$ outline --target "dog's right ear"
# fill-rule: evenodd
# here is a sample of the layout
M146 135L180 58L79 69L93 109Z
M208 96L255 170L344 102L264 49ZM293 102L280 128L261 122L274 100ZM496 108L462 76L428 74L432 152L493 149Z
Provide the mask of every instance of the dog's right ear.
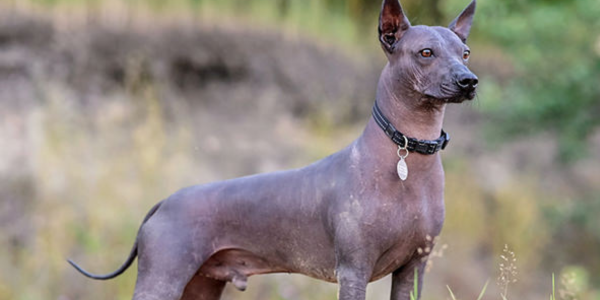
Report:
M476 0L472 0L472 1L463 11L457 18L452 21L448 27L453 32L461 39L463 43L466 43L472 24L476 6Z
M411 25L408 19L405 15L401 6L398 0L384 0L379 19L379 29L378 27L380 41L383 48L386 52L386 54L391 54L394 50L396 44L401 38L405 31L408 30Z

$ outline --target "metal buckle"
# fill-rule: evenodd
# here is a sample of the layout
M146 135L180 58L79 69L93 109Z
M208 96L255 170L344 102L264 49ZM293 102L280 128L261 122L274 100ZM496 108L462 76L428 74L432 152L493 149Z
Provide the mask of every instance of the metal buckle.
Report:
M446 147L450 141L450 137L449 134L442 130L442 132L444 139L442 144L441 147L442 150L446 148Z

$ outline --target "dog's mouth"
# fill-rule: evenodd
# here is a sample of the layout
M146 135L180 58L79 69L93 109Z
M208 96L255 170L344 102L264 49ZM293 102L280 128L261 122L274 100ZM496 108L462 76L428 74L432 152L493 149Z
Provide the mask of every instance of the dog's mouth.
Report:
M473 100L476 96L476 91L471 91L473 92L466 93L462 93L458 95L449 96L443 97L438 97L431 95L425 94L425 98L430 101L432 102L443 103L461 103L467 101Z
M462 92L455 96L447 98L444 100L448 103L461 103L465 101L469 101L474 99L476 96L476 91L474 88L473 90L467 91Z
M433 93L425 92L424 95L426 99L434 102L449 103L461 103L465 101L473 100L476 96L477 93L476 88L468 89L458 89L442 85L439 91Z

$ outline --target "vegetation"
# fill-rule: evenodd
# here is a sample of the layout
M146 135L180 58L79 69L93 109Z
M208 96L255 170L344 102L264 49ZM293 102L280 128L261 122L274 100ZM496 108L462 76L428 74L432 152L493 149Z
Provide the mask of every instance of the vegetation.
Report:
M69 256L97 273L114 269L128 252L142 217L153 204L183 186L304 165L341 148L358 135L369 112L375 82L384 60L374 37L379 1L347 0L143 0L5 0L0 2L0 117L0 299L129 299L136 278L133 269L112 282L91 282L72 271L64 259ZM476 104L450 108L446 124L455 139L445 152L447 219L441 239L449 246L443 257L434 256L435 266L426 276L423 299L546 299L551 288L551 299L600 300L600 222L600 160L597 140L600 110L600 7L596 0L479 1L474 29L469 42L473 51L471 66L483 82ZM279 275L253 278L245 295L227 289L226 299L335 299L336 286L300 277ZM403 4L413 24L447 24L467 4L465 0L405 0ZM381 281L369 286L369 299L388 298L389 281ZM496 276L499 263L506 280L481 287L485 278ZM19 19L49 20L49 24L35 21L13 28L6 24ZM283 53L294 53L294 59L284 65ZM547 275L557 272L557 282L550 285ZM518 264L521 277L516 283L512 274Z
M507 134L534 134L540 132L549 131L556 134L560 144L561 157L565 160L573 160L590 154L585 142L600 123L600 87L597 82L600 78L600 18L600 7L597 2L584 0L572 1L547 0L530 2L514 1L493 2L488 0L481 3L482 12L487 16L479 19L478 30L485 33L485 37L511 55L512 67L510 77L503 83L499 80L489 87L496 92L486 94L487 109L505 126L495 127Z

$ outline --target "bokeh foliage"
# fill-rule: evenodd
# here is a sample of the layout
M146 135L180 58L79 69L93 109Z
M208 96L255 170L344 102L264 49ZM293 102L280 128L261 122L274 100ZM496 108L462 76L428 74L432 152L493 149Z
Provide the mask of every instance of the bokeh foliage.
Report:
M496 120L504 125L494 127L507 135L531 134L543 131L550 131L556 133L560 146L562 159L574 159L589 154L585 142L600 123L600 20L600 4L593 0L578 0L574 1L548 0L545 1L481 1L477 28L481 38L493 43L510 55L513 72L509 78L503 78L505 83L491 82L498 87L492 88L495 92L486 94L486 108Z
M563 160L575 159L588 155L586 141L600 123L600 21L600 6L596 0L538 0L530 1L508 0L504 1L479 1L473 43L492 46L503 53L503 63L508 72L496 77L485 78L482 89L486 100L483 107L498 126L490 126L490 130L495 137L494 142L501 142L516 136L546 132L555 133L560 141L560 152ZM262 24L281 24L298 32L311 34L335 43L343 42L360 47L377 48L374 42L376 19L380 5L380 1L350 0L295 1L291 0L196 0L150 1L129 0L125 2L132 14L141 7L157 11L191 9L201 18L224 23L223 15L231 15ZM467 3L461 0L436 0L418 1L404 0L403 5L413 24L447 24ZM47 6L72 5L84 5L88 7L101 7L103 2L94 0L32 0Z
M38 106L24 117L30 124L28 135L33 141L30 156L35 166L32 178L10 178L0 187L24 200L14 215L27 216L27 221L1 229L7 232L17 225L16 235L2 235L0 254L0 299L49 299L66 295L73 298L128 299L136 275L131 271L112 285L90 283L73 272L62 258L68 255L87 260L85 265L94 270L107 270L120 263L137 229L139 219L154 202L185 185L226 178L241 173L242 158L237 158L227 172L215 167L214 157L195 149L214 147L216 152L225 152L211 136L199 143L192 134L191 108L183 107L170 117L159 82L139 84L129 80L125 85L126 94L111 95L94 109L86 108L67 86L56 87L40 78ZM495 143L511 143L516 137L535 136L544 132L556 133L563 161L583 156L587 139L600 121L600 7L597 0L498 1L480 0L473 33L469 42L473 50L472 66L482 78L479 104ZM491 256L508 242L523 262L520 266L524 277L536 278L536 270L547 276L556 268L575 269L582 284L593 290L600 286L600 278L589 276L600 271L600 261L596 254L600 246L597 216L600 211L597 189L569 195L544 190L544 176L514 170L506 183L490 188L481 183L481 175L470 170L471 156L444 158L447 174L448 219L443 233L451 240L449 257L441 261L435 283L441 287L450 279L454 290L467 294L471 287L458 285L486 275L494 278ZM92 20L103 14L119 11L129 18L169 18L235 27L244 24L254 29L280 30L286 35L300 35L331 48L362 51L357 59L380 57L375 32L379 1L355 0L126 0L33 0L1 2L7 6L32 5L34 11L51 14L58 20L82 13ZM287 163L302 165L337 150L359 133L364 120L343 128L325 115L305 116L312 124L294 123L294 132L303 140L295 145L297 153L310 153ZM294 285L279 285L274 281L258 280L258 287L236 297L255 299L333 299L336 287L328 286L314 290L315 283L294 279ZM469 0L405 0L403 4L413 24L448 24ZM252 146L228 145L232 153L252 152ZM429 283L427 293L434 294L436 285ZM591 290L584 299L598 299ZM547 287L530 293L545 294ZM290 166L275 164L274 170ZM261 171L257 166L242 170ZM530 282L526 286L540 286Z

